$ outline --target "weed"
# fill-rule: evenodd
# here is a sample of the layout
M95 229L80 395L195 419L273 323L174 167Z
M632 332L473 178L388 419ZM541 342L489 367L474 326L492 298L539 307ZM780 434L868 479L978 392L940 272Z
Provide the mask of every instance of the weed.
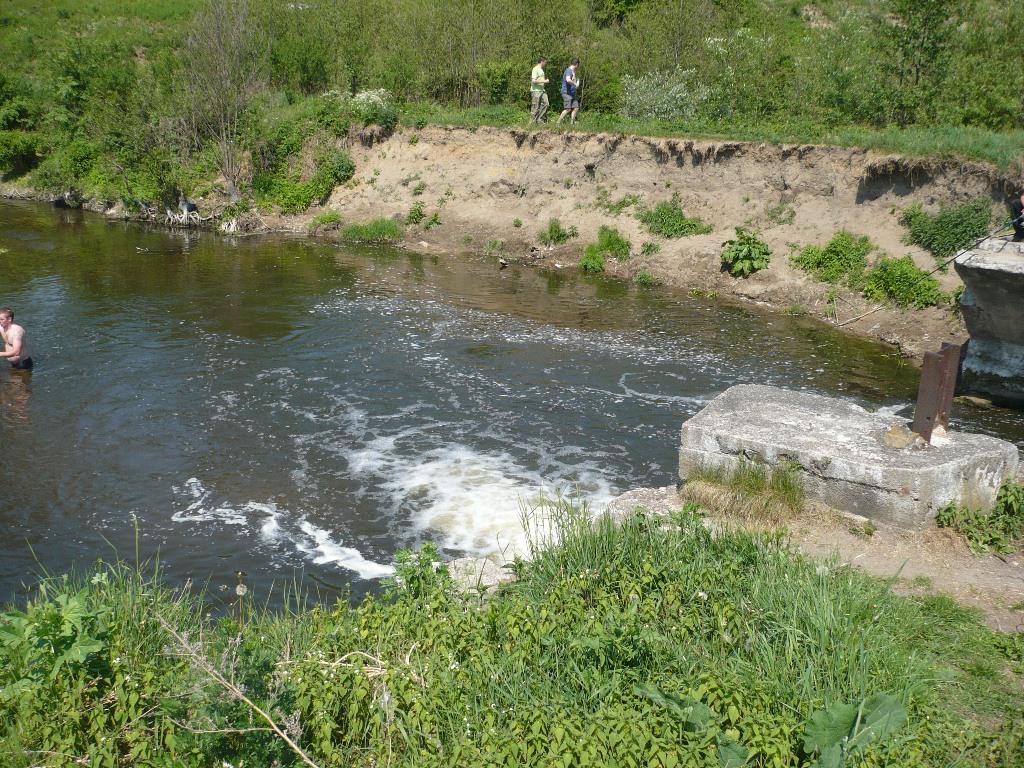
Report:
M626 194L618 199L613 201L608 190L603 187L599 187L595 201L594 206L613 216L618 216L628 207L639 204L641 197L637 194Z
M418 134L414 134L409 138L408 142L410 145L414 145L418 144L419 140L419 136Z
M401 237L401 229L398 223L389 218L378 218L364 224L354 224L344 227L341 232L342 239L348 242L373 243L388 243L398 241Z
M623 262L630 257L631 243L617 229L603 225L599 228L597 241L587 246L586 251L601 255L603 264L604 257L611 257Z
M571 189L574 185L574 180L570 178L565 178L563 182L564 189Z
M558 218L553 218L549 220L547 228L540 231L538 235L538 239L541 244L548 246L557 246L565 243L572 239L578 237L578 231L575 226L571 226L567 229L564 228Z
M517 217L517 218L514 219L512 224L514 228L520 228L524 225L521 219Z
M868 297L875 300L888 300L902 307L923 308L936 305L945 300L945 296L940 289L937 280L917 267L910 254L899 258L884 257L878 260L865 276L863 292Z
M425 218L425 214L424 207L422 202L416 202L410 209L405 218L405 223L409 225L419 225Z
M946 505L936 515L937 526L951 528L963 535L972 551L979 553L990 551L1002 553L1011 553L1024 542L1024 485L1006 481L999 489L995 506L991 512L985 513L955 504Z
M687 292L689 296L696 298L710 299L713 300L718 298L718 292L713 290L706 289L698 287L691 287Z
M651 274L645 271L641 271L636 274L633 279L633 283L639 287L653 287L658 285L658 280Z
M605 269L605 256L593 245L588 245L585 249L580 261L580 270L587 273L602 273Z
M769 206L766 210L766 216L769 222L776 225L788 225L793 223L795 219L795 209L788 203L781 202L773 206Z
M501 257L507 255L504 241L500 239L493 239L488 241L485 248L485 254L494 257L494 256Z
M787 316L796 317L801 317L805 316L809 313L806 308L798 304L794 304L786 308L784 312Z
M416 196L422 195L425 190L426 190L427 186L424 181L420 181L413 187L412 192L413 195Z
M439 211L435 211L427 221L424 226L426 230L430 230L436 227L441 226L442 223L439 215Z
M636 216L649 230L653 234L669 238L678 238L691 235L708 233L712 231L712 227L698 218L687 217L680 204L680 197L676 192L669 201L662 201L653 208L639 212Z
M661 251L661 245L652 241L646 241L641 245L640 254L643 256L653 256Z
M342 223L342 218L339 212L335 211L327 211L315 215L309 222L307 226L309 231L313 233L326 228L336 228Z
M867 236L857 236L845 231L840 231L823 247L808 245L790 259L794 266L811 274L818 279L830 283L845 282L853 287L862 286L864 273L867 267L867 257L874 248Z
M876 533L878 529L869 519L860 524L851 526L848 530L852 534L860 538L867 539L871 538Z
M736 227L736 238L725 242L721 258L722 265L735 277L747 277L757 271L767 268L770 262L771 254L769 247L756 233L744 227Z
M952 257L962 249L987 234L992 216L991 205L986 199L981 198L965 204L943 208L936 214L926 213L918 203L904 210L900 221L908 228L907 242L926 249L941 263Z

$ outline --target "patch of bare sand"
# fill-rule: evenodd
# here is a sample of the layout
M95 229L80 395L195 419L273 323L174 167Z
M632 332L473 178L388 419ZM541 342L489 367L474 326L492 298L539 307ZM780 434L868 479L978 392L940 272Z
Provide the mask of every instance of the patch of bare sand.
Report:
M887 254L911 253L921 267L935 266L929 254L904 244L899 211L916 201L929 208L983 196L998 200L1013 181L986 165L956 161L919 161L850 148L653 138L562 131L484 128L474 130L431 126L351 143L358 170L354 180L334 190L326 204L297 217L269 217L271 227L305 231L309 219L325 210L338 211L347 223L385 216L403 220L416 203L423 206L424 223L406 228L405 247L437 254L500 253L507 259L550 268L575 268L584 246L595 239L600 225L614 226L633 242L632 258L607 264L609 274L626 279L646 271L669 287L713 291L723 298L754 302L779 309L799 307L850 332L894 344L910 357L966 337L959 319L946 308L915 311L884 309L854 320L875 306L855 291L838 289L838 300L828 300L834 287L814 281L787 263L791 245L824 244L840 229L867 235ZM743 224L755 227L773 248L771 267L743 281L720 272L721 245ZM710 234L677 239L658 238L646 232L634 215L639 206L652 206L677 194L688 215L701 217L714 228ZM556 250L541 247L536 236L552 217L578 229L579 238ZM617 213L608 205L630 195L640 200ZM953 271L938 276L946 291L960 284ZM640 254L645 241L660 245L658 253ZM440 225L426 229L424 225L436 212Z
M790 519L786 526L792 543L802 552L817 559L837 561L860 569L874 576L894 580L893 590L902 594L945 594L962 604L980 610L991 627L1004 631L1024 632L1024 551L1006 556L997 555L979 556L972 554L960 538L948 530L932 529L916 532L878 524L868 525L865 520L819 508ZM632 490L609 503L608 512L617 516L628 514L640 507L653 514L666 515L681 509L683 501L675 486ZM723 522L709 515L712 523Z

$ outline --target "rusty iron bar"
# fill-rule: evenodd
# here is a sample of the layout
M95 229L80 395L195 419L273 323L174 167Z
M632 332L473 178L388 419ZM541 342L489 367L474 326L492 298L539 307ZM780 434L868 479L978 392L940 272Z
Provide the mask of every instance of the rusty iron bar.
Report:
M935 427L940 426L944 429L948 428L949 421L961 359L962 345L943 343L940 352L929 352L924 354L921 378L913 423L911 429L929 443Z

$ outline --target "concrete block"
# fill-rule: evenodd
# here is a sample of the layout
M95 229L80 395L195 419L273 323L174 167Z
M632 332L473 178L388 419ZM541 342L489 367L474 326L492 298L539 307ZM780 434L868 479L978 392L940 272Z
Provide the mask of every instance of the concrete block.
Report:
M961 385L968 390L983 392L1000 401L1015 405L1024 405L1024 300L1024 243L1013 243L1001 238L990 238L955 259L955 269L966 287L961 300L961 309L970 339L963 364Z
M724 392L682 426L678 474L683 481L699 465L732 469L743 459L775 465L788 462L798 469L809 498L816 499L833 508L909 529L920 529L932 523L938 510L952 501L980 509L992 509L999 486L1016 473L1019 459L1015 444L984 435L952 432L932 446L889 447L907 422L897 417L873 413L852 403L835 398L759 385L738 385Z

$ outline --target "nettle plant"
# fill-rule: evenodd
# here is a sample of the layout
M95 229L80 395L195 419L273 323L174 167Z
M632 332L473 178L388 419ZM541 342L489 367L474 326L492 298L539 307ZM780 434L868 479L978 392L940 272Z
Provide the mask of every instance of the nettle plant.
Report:
M736 237L725 242L721 257L722 267L735 277L746 277L769 266L771 255L771 251L767 244L753 231L741 226L736 228Z

